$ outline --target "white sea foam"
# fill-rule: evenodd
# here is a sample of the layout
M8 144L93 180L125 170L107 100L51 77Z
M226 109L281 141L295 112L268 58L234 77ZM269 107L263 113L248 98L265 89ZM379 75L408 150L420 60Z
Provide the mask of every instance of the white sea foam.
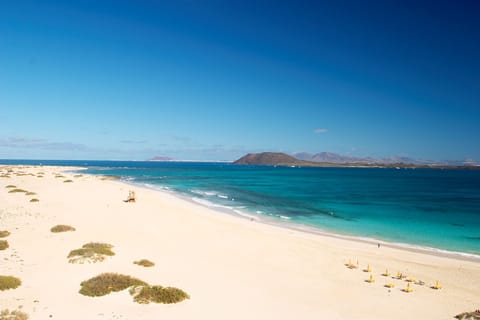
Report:
M245 208L244 206L234 207L217 204L208 200L199 198L197 197L192 197L191 200L198 204L211 208L218 208L232 212L240 216L247 218L251 220L255 220L260 221L260 220L257 216L246 213L240 210Z
M206 191L195 189L193 189L189 191L193 192L191 193L197 194L202 196L211 197L216 197L224 199L229 199L228 195L226 195L214 190L210 190ZM233 198L232 200L234 200Z
M218 204L215 203L207 200L195 197L192 197L191 200L195 202L204 206L215 208L220 208L224 209L233 210L233 208L231 207Z
M261 220L258 217L248 214L237 209L232 210L237 214L244 217L248 218L252 220L258 220L256 221Z
M193 193L195 194L202 195L204 195L204 192L200 190L193 189L189 191Z
M204 206L213 207L214 205L213 203L207 200L195 197L192 197L191 200L195 202Z
M195 189L193 189L189 191L193 192L192 193L204 196L215 196L219 193L215 191L206 191Z

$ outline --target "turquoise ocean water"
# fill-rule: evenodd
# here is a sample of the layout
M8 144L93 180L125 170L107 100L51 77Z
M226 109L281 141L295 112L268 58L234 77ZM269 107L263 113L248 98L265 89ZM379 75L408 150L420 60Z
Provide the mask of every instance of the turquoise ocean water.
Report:
M270 218L287 223L304 225L340 234L371 238L392 242L437 249L480 255L480 170L385 169L381 168L304 168L249 166L240 166L224 163L129 162L107 161L4 161L0 163L15 163L87 166L89 174L116 175L127 182L170 191L181 195L203 205L219 208L244 216L252 216L261 220Z

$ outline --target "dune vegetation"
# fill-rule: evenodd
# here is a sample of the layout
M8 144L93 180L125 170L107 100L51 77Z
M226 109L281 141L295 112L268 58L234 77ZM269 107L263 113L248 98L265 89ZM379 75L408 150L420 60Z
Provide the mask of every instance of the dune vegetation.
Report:
M158 285L152 286L145 286L135 287L130 289L130 293L134 298L135 302L143 304L147 304L151 302L155 303L159 303L168 304L177 303L190 298L188 294L182 290L174 287L163 287Z
M91 242L82 246L82 248L76 249L71 251L68 256L70 263L74 263L93 262L102 262L108 256L112 256L116 254L111 250L113 248L112 244Z
M143 304L147 304L151 302L156 303L162 303L166 304L177 303L190 298L190 297L187 293L180 289L172 287L163 287L158 285L152 286L141 280L130 276L116 273L104 273L81 283L81 288L79 292L81 294L94 297L106 295L110 293L124 290L130 288L129 292L133 297L135 302Z
M8 241L4 240L0 240L0 250L4 250L8 248L9 248L9 246Z
M85 281L81 282L81 288L79 292L84 295L94 297L99 296L103 296L113 292L121 291L133 286L137 286L148 285L141 280L134 278L130 276L116 273L104 273Z
M142 259L138 261L137 261L132 262L137 265L139 265L145 267L152 267L156 264L155 263L146 259Z
M11 276L6 276L0 275L0 291L8 290L10 289L14 289L20 286L21 284L21 280L15 277Z
M0 230L0 238L4 238L9 236L10 234L10 232L6 230Z
M26 320L29 318L28 314L25 313L19 310L13 310L11 311L7 309L3 309L5 310L0 311L0 320Z
M11 190L10 189L9 193L27 193L28 191L22 189L16 188Z
M73 227L69 225L56 225L50 229L51 232L56 233L72 231L73 231L77 230ZM31 201L31 203L33 199L34 200L33 198Z

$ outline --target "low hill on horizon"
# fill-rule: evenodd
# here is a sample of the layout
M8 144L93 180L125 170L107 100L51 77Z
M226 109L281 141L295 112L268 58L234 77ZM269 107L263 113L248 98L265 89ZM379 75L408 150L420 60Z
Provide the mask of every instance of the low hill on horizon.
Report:
M265 152L261 153L250 153L233 162L233 164L240 165L290 165L303 164L305 161L300 160L288 155L283 153L273 152Z

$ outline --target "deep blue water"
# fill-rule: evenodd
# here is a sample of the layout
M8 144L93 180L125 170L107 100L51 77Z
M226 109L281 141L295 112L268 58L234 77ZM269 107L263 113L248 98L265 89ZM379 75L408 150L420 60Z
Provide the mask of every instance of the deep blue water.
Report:
M90 174L117 175L130 182L166 189L179 193L203 204L228 208L238 213L262 217L270 216L284 221L311 226L338 233L372 238L401 243L480 255L480 170L385 169L381 168L303 168L248 166L239 166L223 163L178 163L146 162L92 161L34 161L4 160L0 163L45 164L87 166Z

